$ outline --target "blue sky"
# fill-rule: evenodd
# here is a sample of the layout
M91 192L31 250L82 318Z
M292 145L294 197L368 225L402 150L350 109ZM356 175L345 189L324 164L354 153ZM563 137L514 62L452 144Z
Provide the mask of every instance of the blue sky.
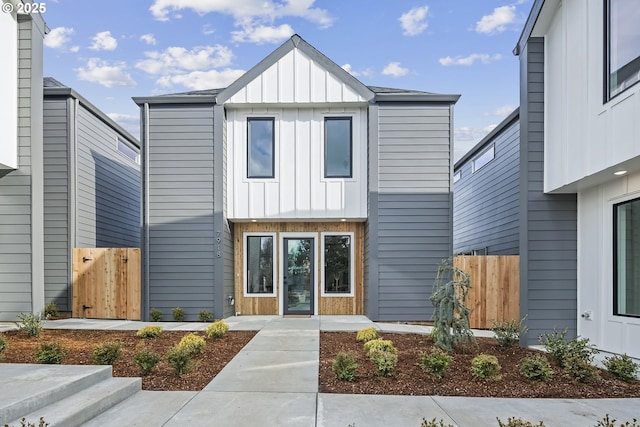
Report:
M225 87L265 57L295 32L366 85L382 86L462 95L454 110L455 143L456 159L465 153L519 104L519 61L512 53L532 4L532 0L306 0L48 0L44 17L51 31L45 38L44 73L73 88L137 137L139 133L138 108L130 97Z

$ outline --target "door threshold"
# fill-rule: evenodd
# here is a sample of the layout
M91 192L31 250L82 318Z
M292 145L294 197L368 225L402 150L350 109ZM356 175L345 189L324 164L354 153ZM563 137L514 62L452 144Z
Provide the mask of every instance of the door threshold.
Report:
M311 316L312 315L302 314L287 314L282 316L284 317L282 318L310 318Z

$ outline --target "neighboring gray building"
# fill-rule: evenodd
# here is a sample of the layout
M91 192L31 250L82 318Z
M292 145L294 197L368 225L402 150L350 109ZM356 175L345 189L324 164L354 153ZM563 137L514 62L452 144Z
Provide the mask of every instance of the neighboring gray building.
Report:
M160 96L134 98L142 112L143 242L143 318L152 307L168 313L176 306L185 307L188 321L196 319L200 310L211 310L217 318L237 314L364 314L375 320L430 320L433 311L429 298L439 263L452 254L452 171L453 106L460 96L366 86L299 37L295 35L227 88Z
M43 196L44 189L43 174L43 156L42 117L43 113L42 76L43 71L42 60L43 37L48 30L40 14L20 15L13 13L0 13L0 56L2 60L0 67L0 91L3 95L0 118L2 133L0 140L0 321L15 321L17 313L43 310L44 305Z
M454 164L453 254L482 255L518 255L520 251L519 227L520 207L520 164L520 124L519 109L516 109L473 148Z
M140 247L141 203L139 153L139 142L119 125L74 90L47 76L44 80L44 101L43 120L44 142L43 161L44 183L44 280L45 302L55 302L60 310L71 311L72 293L72 251L74 247L90 248L111 247Z

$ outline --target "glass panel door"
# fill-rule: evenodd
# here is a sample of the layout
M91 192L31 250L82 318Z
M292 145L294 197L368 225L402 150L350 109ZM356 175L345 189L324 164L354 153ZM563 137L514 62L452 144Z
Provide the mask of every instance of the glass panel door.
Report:
M314 304L313 298L314 294L313 284L315 283L314 276L315 267L314 265L314 238L284 238L283 257L284 262L283 271L283 278L284 314L313 314Z

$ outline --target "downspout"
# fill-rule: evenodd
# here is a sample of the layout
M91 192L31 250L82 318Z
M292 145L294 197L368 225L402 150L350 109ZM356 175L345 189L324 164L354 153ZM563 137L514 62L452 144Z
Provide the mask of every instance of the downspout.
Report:
M141 135L142 172L141 170L142 185L141 204L142 213L141 218L142 236L142 276L143 284L142 320L148 319L150 296L149 273L150 266L149 257L149 212L148 214L149 200L148 182L149 174L149 155L148 151L149 133L149 103L144 103L141 120L142 124Z
M68 283L67 302L69 311L73 311L73 250L77 244L76 214L77 206L77 115L79 100L70 97L67 106L67 129L69 130L68 141L68 159L69 163L68 172L68 193L69 197L68 202L68 255L69 259L68 266Z

